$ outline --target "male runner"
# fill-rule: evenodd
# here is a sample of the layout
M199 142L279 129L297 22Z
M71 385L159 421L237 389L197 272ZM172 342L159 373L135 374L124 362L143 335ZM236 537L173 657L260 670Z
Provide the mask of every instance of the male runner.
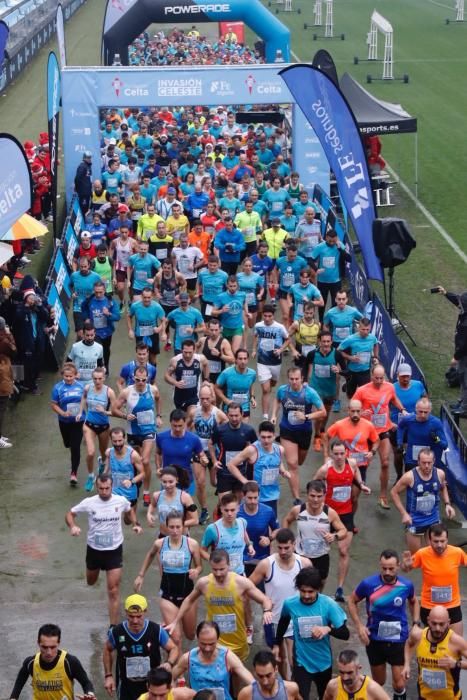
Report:
M242 412L243 420L248 421L251 408L256 408L256 401L253 388L257 377L256 371L248 367L249 355L248 350L240 348L234 352L235 364L222 371L217 380L214 388L217 396L222 401L225 411L231 403L239 404L242 408Z
M136 340L136 344L144 343L148 347L149 355L149 361L155 366L157 362L157 356L160 352L160 339L163 343L166 341L165 324L166 318L163 310L160 304L153 299L153 293L151 287L146 287L142 290L140 300L133 302L130 306L127 317L128 337L132 340ZM132 323L134 319L135 327L133 330Z
M263 306L262 321L255 324L254 328L252 358L258 357L257 364L257 373L262 393L262 407L263 419L268 420L270 408L271 389L276 386L280 376L283 354L289 344L289 336L285 327L281 324L274 320L274 309L272 305L267 304Z
M279 673L277 660L273 654L267 650L258 651L253 659L253 665L255 680L240 691L238 695L238 700L301 700L298 684L291 681L284 680Z
M198 394L201 378L209 380L209 363L205 356L200 354L195 354L195 345L194 341L190 339L182 340L182 348L181 353L174 356L170 361L164 376L165 381L174 387L173 402L176 408L185 411L189 420L194 414L198 400Z
M82 328L82 340L75 342L70 349L67 360L75 365L78 373L78 381L84 385L91 382L93 371L98 367L104 367L103 352L103 346L95 340L96 334L93 324L89 321L84 321Z
M361 673L362 668L359 662L358 653L351 649L343 649L338 656L337 665L339 674L337 678L333 679L328 683L323 700L389 700L389 697L380 685L365 675Z

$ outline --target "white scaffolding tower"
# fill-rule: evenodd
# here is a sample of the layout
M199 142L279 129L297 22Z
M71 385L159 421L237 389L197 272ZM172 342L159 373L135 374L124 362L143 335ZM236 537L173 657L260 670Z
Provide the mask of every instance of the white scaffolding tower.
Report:
M378 32L381 32L385 37L382 80L393 79L393 29L391 24L381 15L375 10L371 16L370 30L367 36L368 50L368 61L378 60Z
M333 38L333 0L326 0L326 15L325 34L325 38Z
M314 17L314 26L322 26L322 0L315 0L314 9L313 7Z
M456 17L456 21L461 22L465 21L464 20L464 0L456 0L456 6L455 6L457 13Z

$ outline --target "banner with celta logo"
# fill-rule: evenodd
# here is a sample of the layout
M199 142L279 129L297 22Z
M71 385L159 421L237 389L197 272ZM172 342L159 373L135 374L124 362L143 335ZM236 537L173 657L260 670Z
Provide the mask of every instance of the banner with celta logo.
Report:
M32 207L32 194L31 177L28 160L20 143L11 135L0 132L0 163L5 164L0 173L0 240L17 220Z
M5 50L9 34L9 28L7 24L2 20L0 23L0 71L2 70L3 64L5 57Z
M376 215L370 179L363 146L358 127L353 114L341 92L327 75L317 68L309 65L297 64L281 70L279 74L283 79L322 145L330 166L335 175L340 195L347 209L360 244L367 275L371 279L383 281L382 269L373 247L372 225Z
M63 9L61 4L59 3L57 7L56 16L56 27L58 50L59 50L60 64L61 69L66 68L66 48L65 41L64 20Z
M57 197L58 175L57 171L58 161L59 114L61 102L60 68L55 52L49 52L47 68L47 111L50 161L51 177L51 193L54 236L58 236L57 225Z

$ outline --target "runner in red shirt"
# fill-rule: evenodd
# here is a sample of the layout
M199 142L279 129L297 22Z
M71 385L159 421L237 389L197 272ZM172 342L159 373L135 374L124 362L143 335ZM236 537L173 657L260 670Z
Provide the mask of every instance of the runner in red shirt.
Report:
M356 484L363 493L370 494L371 490L362 481L358 468L356 460L347 458L345 444L337 438L331 442L330 459L319 469L314 478L325 480L327 486L325 501L326 505L336 511L347 530L347 538L338 541L339 554L337 588L334 599L339 602L345 602L343 590L344 581L348 572L350 560L349 553L354 531L352 485Z
M407 413L396 395L394 385L385 380L385 371L382 365L377 364L372 369L370 382L358 388L352 398L361 401L362 409L361 416L371 421L375 428L380 440L378 449L381 467L380 478L380 495L377 503L384 509L389 509L388 494L389 466L390 444L389 435L391 430L396 428L390 419L390 403L405 415Z

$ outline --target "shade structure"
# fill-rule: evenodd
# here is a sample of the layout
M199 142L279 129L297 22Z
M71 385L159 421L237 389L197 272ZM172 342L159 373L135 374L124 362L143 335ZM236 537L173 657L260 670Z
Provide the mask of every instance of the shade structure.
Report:
M23 214L17 221L4 235L0 236L0 240L15 240L30 239L45 235L48 231L47 226L28 214Z
M2 265L8 261L14 254L14 252L12 246L7 243L0 242L0 265Z

